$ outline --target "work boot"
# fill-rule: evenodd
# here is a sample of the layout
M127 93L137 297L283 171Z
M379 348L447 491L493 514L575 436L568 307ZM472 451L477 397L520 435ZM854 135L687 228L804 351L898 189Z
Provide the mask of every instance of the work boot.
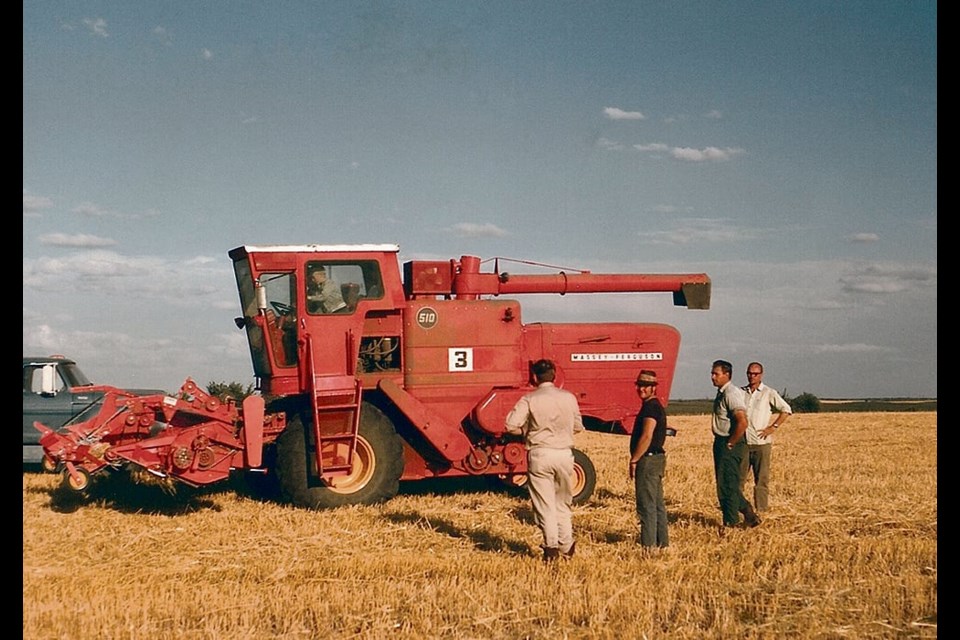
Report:
M576 544L575 540L571 545L568 551L562 553L563 559L570 559L574 556Z
M558 547L544 547L543 552L543 562L548 563L553 562L559 559L560 555L560 551Z
M740 510L744 517L744 524L748 527L752 528L760 525L762 520L750 504Z

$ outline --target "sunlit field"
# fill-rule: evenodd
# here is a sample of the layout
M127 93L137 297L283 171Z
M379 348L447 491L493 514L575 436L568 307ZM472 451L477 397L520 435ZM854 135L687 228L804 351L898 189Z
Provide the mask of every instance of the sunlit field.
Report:
M676 416L669 419L679 434L669 440L665 485L672 546L660 553L645 553L638 545L632 486L627 476L627 437L590 433L578 435L577 446L591 456L598 470L597 491L588 503L575 509L576 557L548 566L540 561L540 537L527 499L487 489L483 482L409 484L389 503L317 513L257 499L232 482L202 492L182 490L172 497L155 487L113 482L99 483L86 501L61 497L58 476L23 472L23 637L28 639L421 638L515 639L581 638L618 640L636 638L937 638L937 414L933 412L797 414L777 433L769 509L758 529L734 530L720 537L708 416Z

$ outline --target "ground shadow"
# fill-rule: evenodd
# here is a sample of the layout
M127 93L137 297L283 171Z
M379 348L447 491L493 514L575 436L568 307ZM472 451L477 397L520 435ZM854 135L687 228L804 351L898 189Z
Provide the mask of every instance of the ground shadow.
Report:
M502 537L485 528L461 527L447 519L435 516L428 516L415 511L385 513L383 516L391 522L398 524L413 524L456 539L468 539L478 550L493 552L507 552L517 554L531 554L532 550L529 545L523 542Z
M61 486L44 492L50 494L50 509L60 513L71 513L85 507L107 508L124 513L138 513L158 515L182 515L204 510L220 511L221 507L211 496L224 492L224 488L193 488L186 485L167 485L135 483L125 473L111 473L103 476L95 476L86 490L81 493Z
M433 495L455 495L474 494L486 492L506 493L496 478L485 476L464 476L462 477L431 478L401 482L398 495L412 495L416 496Z

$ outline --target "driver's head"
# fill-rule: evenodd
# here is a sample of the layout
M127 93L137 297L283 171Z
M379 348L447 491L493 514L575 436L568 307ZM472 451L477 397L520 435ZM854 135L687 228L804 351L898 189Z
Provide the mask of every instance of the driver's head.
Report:
M326 279L326 272L324 268L321 267L314 270L311 274L311 278L313 283L318 284L322 284Z

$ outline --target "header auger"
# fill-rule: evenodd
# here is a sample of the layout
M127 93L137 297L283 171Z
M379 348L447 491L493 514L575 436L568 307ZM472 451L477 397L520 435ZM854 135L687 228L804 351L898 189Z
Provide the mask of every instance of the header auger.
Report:
M638 407L633 382L639 368L657 370L663 402L668 400L681 337L672 326L653 323L522 323L520 302L502 296L538 293L570 294L672 292L675 304L695 309L709 309L711 283L707 274L600 274L562 271L545 275L499 272L482 272L480 258L464 255L458 260L405 262L401 277L397 245L285 245L239 247L230 251L242 309L234 323L246 333L259 395L224 403L201 390L189 377L176 395L137 396L111 387L98 416L55 432L37 423L49 466L63 468L65 485L83 491L94 473L133 465L161 478L171 478L195 487L220 482L233 471L255 472L274 479L283 499L310 509L379 502L395 496L401 481L444 477L485 476L509 487L523 486L527 460L521 440L504 432L503 420L516 401L532 389L529 366L540 357L556 361L559 384L577 395L588 429L628 434ZM576 449L575 501L582 502L592 494L596 479L592 461Z

